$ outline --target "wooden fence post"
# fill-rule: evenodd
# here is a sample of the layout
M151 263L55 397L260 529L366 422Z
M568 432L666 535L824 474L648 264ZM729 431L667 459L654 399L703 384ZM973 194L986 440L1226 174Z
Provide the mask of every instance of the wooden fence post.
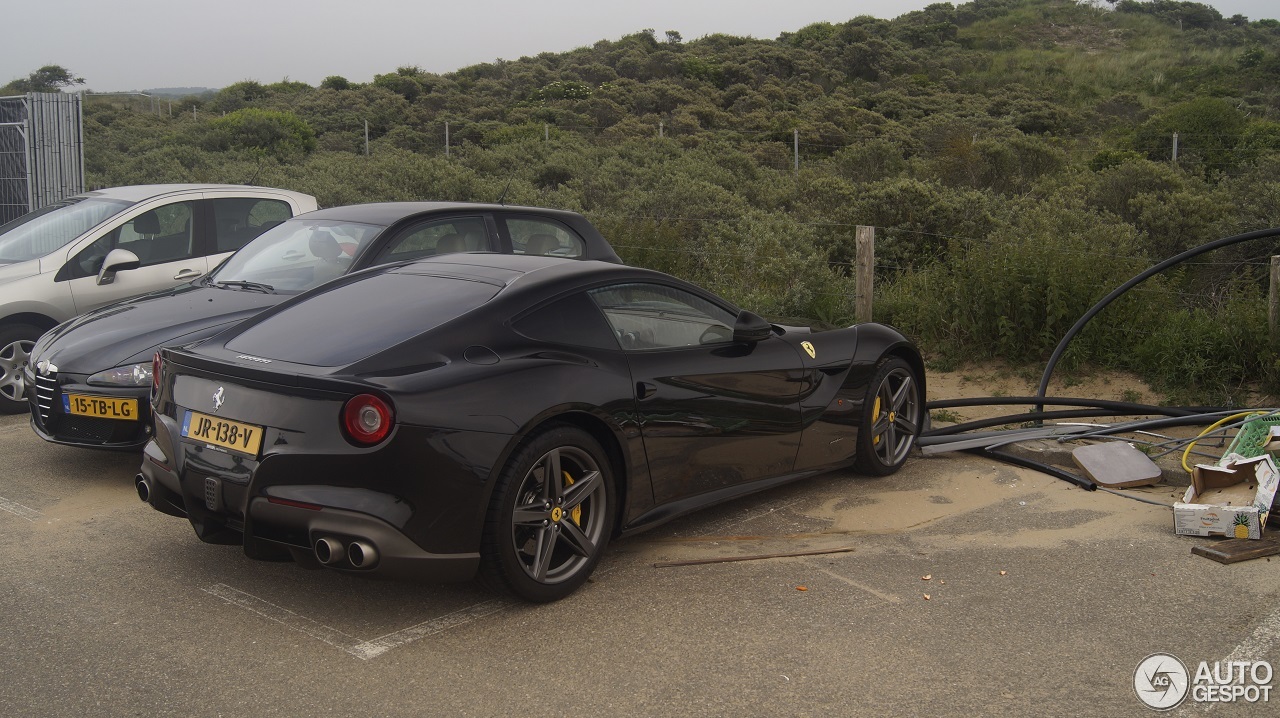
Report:
M855 320L860 323L872 321L874 280L874 244L875 228L870 226L856 226L855 285L856 289L855 306ZM1275 271L1273 263L1273 277Z
M1269 339L1272 349L1280 348L1280 256L1272 256L1270 260L1270 272L1268 314Z

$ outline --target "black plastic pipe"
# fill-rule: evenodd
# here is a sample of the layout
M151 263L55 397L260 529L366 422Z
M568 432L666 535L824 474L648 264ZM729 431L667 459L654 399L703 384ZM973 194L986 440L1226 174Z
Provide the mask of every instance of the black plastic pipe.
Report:
M1044 405L1090 407L1119 410L1130 410L1134 414L1158 414L1168 416L1187 416L1203 413L1203 409L1188 407L1166 407L1119 401L1093 399L1037 396L1038 397L982 397L938 400L927 402L926 408L931 409L1005 405L1035 405L1042 410Z
M1238 408L1192 416L1171 417L1162 419L1154 419L1123 423L1080 434L1072 435L1073 440L1133 431L1178 426L1186 426L1209 425L1226 415L1239 412Z
M959 434L971 430L1032 421L1038 422L1048 419L1082 418L1112 416L1129 416L1131 412L1122 410L1090 409L1072 409L1070 410L1053 410L1032 412L996 417L968 422L951 426L934 429L921 433L925 436L945 436Z
M1000 451L981 448L968 450L969 452L981 456L1024 468L1035 470L1055 477L1089 491L1093 491L1098 488L1097 484L1089 478L1078 476L1054 466Z
M1037 396L1046 397L1047 387L1053 371L1070 342L1092 318L1113 301L1133 287L1163 270L1210 251L1243 242L1280 236L1280 227L1231 236L1214 241L1183 252L1156 265L1134 277L1106 296L1077 321L1061 340L1050 357L1039 386ZM1038 404L1036 409L1043 409L1043 404Z

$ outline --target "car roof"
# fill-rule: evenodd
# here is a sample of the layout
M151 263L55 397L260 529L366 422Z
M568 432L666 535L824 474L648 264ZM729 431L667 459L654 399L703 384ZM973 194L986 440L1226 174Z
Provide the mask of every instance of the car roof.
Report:
M470 268L490 268L526 274L549 268L564 268L559 274L569 273L581 275L597 273L608 268L621 269L625 266L602 262L551 256L497 253L493 252L467 252L429 256L407 262L396 267L404 273L447 274L453 271L465 272ZM645 273L660 275L657 271L634 267L625 268Z
M383 226L392 224L406 217L421 213L450 211L521 212L554 217L581 217L576 213L563 210L507 205L464 202L450 202L425 201L421 202L391 202L356 204L317 210L300 216L309 219L343 220Z
M678 279L654 270L596 260L585 260L546 256L536 256L478 252L449 254L428 257L398 265L387 265L386 270L390 273L442 276L484 281L505 286L520 283L522 292L540 287L552 286L564 289L596 280L607 281L655 281L688 285Z
M300 196L306 196L295 192L274 188L255 186L224 184L176 184L134 185L99 189L80 193L79 197L96 197L138 202L155 197L182 192L203 191L259 191L276 192Z

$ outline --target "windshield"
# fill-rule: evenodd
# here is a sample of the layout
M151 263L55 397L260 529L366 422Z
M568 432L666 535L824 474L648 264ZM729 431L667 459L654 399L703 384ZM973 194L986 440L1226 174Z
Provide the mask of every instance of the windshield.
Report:
M297 219L285 222L267 231L239 250L211 275L209 280L212 284L246 282L268 286L276 291L290 293L303 291L345 274L358 254L383 228L378 226L332 220L313 220Z
M71 198L45 208L26 214L0 227L0 263L13 263L27 261L44 256L66 245L93 227L124 210L134 203L122 200L98 198Z

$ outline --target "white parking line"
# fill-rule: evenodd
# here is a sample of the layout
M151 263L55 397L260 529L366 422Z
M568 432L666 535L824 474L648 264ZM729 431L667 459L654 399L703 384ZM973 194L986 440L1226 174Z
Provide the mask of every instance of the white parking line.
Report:
M497 599L476 604L428 621L367 641L361 640L255 596L223 584L216 584L202 590L221 599L333 646L363 660L370 660L390 650L465 624L503 610L514 604L509 601Z
M1280 607L1277 607L1261 621L1250 635L1233 649L1231 653L1223 659L1222 663L1241 661L1249 662L1267 660L1269 652L1280 645ZM1207 702L1196 704L1202 713L1208 713L1221 703ZM1273 669L1278 667L1272 657ZM1184 715L1189 711L1183 710L1180 714ZM1189 662L1188 668L1195 672Z
M392 649L470 622L506 609L513 604L508 601L497 599L467 607L440 617L360 644L348 650L352 654L366 660L376 657Z
M1251 661L1264 660L1270 650L1280 643L1280 607L1277 607L1258 625L1250 636L1242 641L1223 661Z
M725 518L702 527L699 536L713 536L722 534L735 527L769 515L800 503L802 499L796 499L788 503L771 507L766 510L757 512L748 512Z
M903 599L896 595L891 593L880 591L818 565L807 559L801 559L802 563L830 576L853 587L868 593L891 604L901 603Z
M43 517L39 511L10 500L0 497L0 509L9 512L27 520L33 522Z
M247 593L223 584L216 584L202 590L235 605L348 652L360 643L359 639L319 623L311 619Z

